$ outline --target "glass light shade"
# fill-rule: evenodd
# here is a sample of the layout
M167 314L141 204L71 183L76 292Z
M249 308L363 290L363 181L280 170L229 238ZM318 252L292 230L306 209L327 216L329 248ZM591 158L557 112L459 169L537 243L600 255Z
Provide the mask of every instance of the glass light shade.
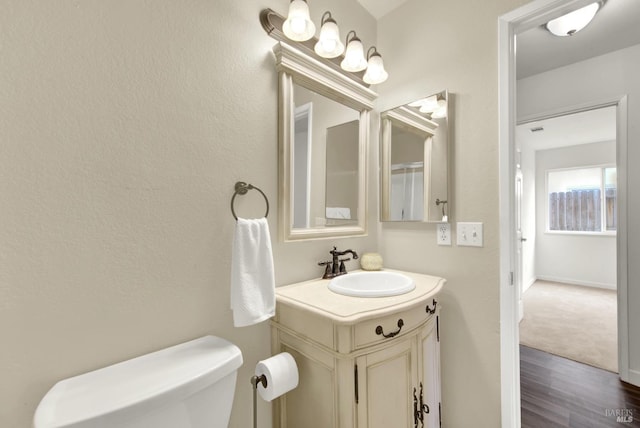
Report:
M354 37L347 45L346 50L345 57L341 63L341 68L346 71L353 72L358 72L364 70L367 66L367 61L364 56L364 51L362 42L358 38Z
M570 36L576 33L588 25L594 17L600 7L600 2L596 2L550 21L546 24L546 28L553 34L557 36Z
M315 52L320 56L326 58L334 58L339 56L343 53L345 48L340 39L339 29L335 21L331 20L327 20L322 26L320 32L319 39L314 48Z
M414 101L408 104L408 106L413 107L421 107L424 103L427 100L425 99L420 99L415 101Z
M423 113L430 113L435 111L439 106L438 107L438 102L437 95L433 95L423 100L420 108L419 111Z
M370 56L368 62L367 71L363 77L364 83L373 84L378 84L383 82L387 80L388 74L384 68L382 57L378 54L374 54Z
M290 3L288 16L286 20L284 21L282 30L289 39L296 41L305 41L311 39L315 33L315 26L310 18L308 4L303 0L294 0Z
M434 111L432 112L431 117L432 119L443 118L447 116L446 101L444 105L445 106L439 107Z

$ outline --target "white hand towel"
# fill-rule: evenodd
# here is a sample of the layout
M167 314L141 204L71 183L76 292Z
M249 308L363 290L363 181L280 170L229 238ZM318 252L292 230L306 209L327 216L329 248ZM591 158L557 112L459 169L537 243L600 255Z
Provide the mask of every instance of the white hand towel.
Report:
M233 311L234 325L238 327L246 326L258 323L272 317L275 313L275 283L272 250L267 219L247 219L237 218L232 253L231 284L231 307Z

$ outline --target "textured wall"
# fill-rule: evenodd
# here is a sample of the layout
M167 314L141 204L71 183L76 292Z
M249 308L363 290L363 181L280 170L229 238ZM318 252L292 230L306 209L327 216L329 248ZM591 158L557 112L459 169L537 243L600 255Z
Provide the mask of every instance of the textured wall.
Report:
M500 427L500 355L498 203L497 20L499 16L525 3L518 0L504 0L488 2L458 0L446 2L411 0L379 21L378 32L379 47L391 77L380 87L381 103L387 108L447 89L453 94L451 187L448 198L452 211L451 221L479 221L484 223L484 248L436 246L435 225L402 225L391 223L382 225L380 245L386 264L396 268L439 275L448 280L440 300L442 307L442 343L443 421L447 427Z
M327 257L332 244L364 251L376 250L376 229L366 238L283 244L277 241L277 80L271 48L276 42L263 32L257 15L266 6L285 14L289 1L115 0L7 0L0 17L0 265L0 427L28 428L37 403L55 381L207 334L221 335L239 345L246 361L240 372L231 427L250 426L250 377L257 361L270 355L269 327L265 324L239 329L233 328L229 302L230 247L234 222L228 207L235 181L244 180L261 187L271 199L271 227L278 285L321 275L316 262ZM363 41L375 40L375 21L354 1L317 0L310 6L316 23L324 10L331 9L345 28L356 28ZM264 206L257 193L238 200L238 212L246 216L261 215ZM370 185L373 220L377 217L377 183L374 175ZM261 402L262 427L270 427L269 406ZM377 163L377 146L374 140L371 163Z

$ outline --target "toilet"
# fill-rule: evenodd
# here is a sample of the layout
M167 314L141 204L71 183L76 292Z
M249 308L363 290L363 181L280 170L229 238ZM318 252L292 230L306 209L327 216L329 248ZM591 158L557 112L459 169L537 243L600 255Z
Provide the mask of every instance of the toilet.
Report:
M44 397L37 408L34 418L34 428L228 428L236 383L237 371L243 362L240 348L223 339L213 336L207 336L58 382Z

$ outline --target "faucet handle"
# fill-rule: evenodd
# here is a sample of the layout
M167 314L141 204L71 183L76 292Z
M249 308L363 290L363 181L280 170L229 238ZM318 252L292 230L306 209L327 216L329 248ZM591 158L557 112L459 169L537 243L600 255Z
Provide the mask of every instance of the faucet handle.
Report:
M340 259L339 272L342 273L347 273L346 268L344 264L344 262L352 260L350 259L352 258L347 258L345 259Z
M321 266L325 266L325 271L323 277L323 279L326 279L331 277L332 271L332 262L330 261L325 261L323 262L318 262L318 265Z

